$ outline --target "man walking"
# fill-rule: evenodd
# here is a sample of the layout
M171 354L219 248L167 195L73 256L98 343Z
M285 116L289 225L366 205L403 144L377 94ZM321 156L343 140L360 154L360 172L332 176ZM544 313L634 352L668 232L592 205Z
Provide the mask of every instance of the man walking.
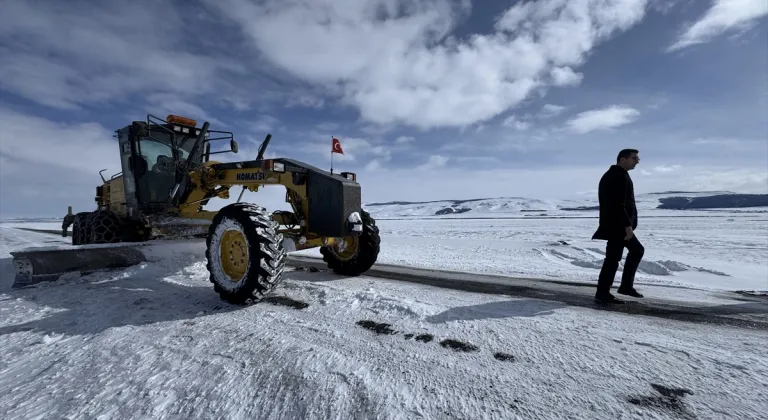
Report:
M622 303L623 301L613 296L610 292L625 246L628 250L618 293L639 298L644 297L634 289L634 279L636 271L644 253L644 248L633 232L637 226L637 210L635 201L633 183L628 172L636 167L639 161L638 150L632 149L624 149L619 152L616 164L611 166L601 178L598 191L599 201L599 226L591 239L607 240L605 258L599 275L595 299L600 302L611 303Z

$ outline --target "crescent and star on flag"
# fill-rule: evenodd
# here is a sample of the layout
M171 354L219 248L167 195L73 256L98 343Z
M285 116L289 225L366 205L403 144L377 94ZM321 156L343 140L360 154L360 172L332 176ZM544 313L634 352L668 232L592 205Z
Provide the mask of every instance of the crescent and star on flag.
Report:
M338 153L343 155L344 153L341 145L339 140L337 138L333 137L332 138L332 153Z
M339 140L335 137L332 136L332 140L331 161L331 173L333 173L333 154L336 153L344 155L343 149L341 145Z

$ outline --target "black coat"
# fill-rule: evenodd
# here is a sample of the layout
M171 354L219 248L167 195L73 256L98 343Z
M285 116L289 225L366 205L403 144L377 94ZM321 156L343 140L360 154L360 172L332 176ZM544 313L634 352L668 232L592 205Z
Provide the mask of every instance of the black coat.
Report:
M626 236L626 227L631 226L634 230L637 226L637 211L634 193L633 183L627 171L618 165L612 165L601 178L598 191L599 203L599 225L592 238L601 240L622 239Z

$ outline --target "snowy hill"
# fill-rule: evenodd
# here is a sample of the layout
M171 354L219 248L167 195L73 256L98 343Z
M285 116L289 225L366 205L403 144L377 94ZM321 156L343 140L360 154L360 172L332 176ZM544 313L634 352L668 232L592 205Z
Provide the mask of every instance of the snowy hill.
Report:
M594 215L598 209L597 197L580 200L548 200L520 197L500 197L498 198L483 198L464 200L449 200L414 202L399 201L380 203L366 203L365 208L376 218L401 217L454 216L460 215L464 217L515 216L574 216L580 213ZM636 196L638 211L661 210L728 209L743 209L768 210L768 194L737 194L725 191L692 192L675 191L641 194Z

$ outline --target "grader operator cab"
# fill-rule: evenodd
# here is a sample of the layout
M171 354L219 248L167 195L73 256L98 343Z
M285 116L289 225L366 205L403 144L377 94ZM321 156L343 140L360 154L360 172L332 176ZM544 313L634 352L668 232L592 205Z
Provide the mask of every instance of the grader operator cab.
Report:
M165 120L149 115L146 121L137 121L116 131L122 171L106 179L102 176L103 185L96 187L96 210L65 215L61 235L68 236L68 228L72 226L72 244L80 247L79 260L86 260L89 252L97 253L101 244L146 242L195 237L205 237L207 266L215 291L224 299L233 303L254 303L269 294L279 283L286 261L286 252L319 247L326 265L338 274L355 276L365 272L377 261L380 240L379 231L373 218L362 208L360 187L354 173L333 174L299 161L284 158L263 159L272 136L267 134L255 160L228 162L211 161L211 156L221 153L238 153L238 145L231 132L210 130L208 121L198 128L195 120L170 114ZM14 253L18 277L29 280L37 271L52 272L74 271L71 260L66 270L55 270L56 251L30 251ZM283 186L292 211L269 212L259 205L240 202L245 189L253 192L270 185ZM241 187L237 201L216 211L205 210L204 206L216 198L229 199L231 187ZM229 150L212 151L212 144L229 139Z

